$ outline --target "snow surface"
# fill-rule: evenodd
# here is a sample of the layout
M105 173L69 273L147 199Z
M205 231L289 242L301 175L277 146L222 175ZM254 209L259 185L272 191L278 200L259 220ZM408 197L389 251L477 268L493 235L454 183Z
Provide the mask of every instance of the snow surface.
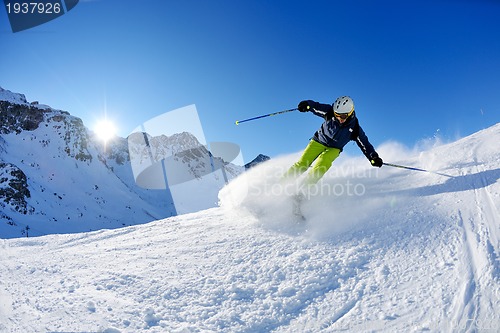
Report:
M422 150L409 150L396 143L387 143L377 149L385 161L437 171L448 176L388 167L372 168L364 158L342 155L322 181L320 191L311 195L302 205L307 221L300 223L293 219L288 192L294 187L281 181L279 175L297 156L286 156L258 165L232 182L220 192L220 207L125 228L84 233L0 240L0 332L244 332L500 332L500 150L500 123L456 142Z

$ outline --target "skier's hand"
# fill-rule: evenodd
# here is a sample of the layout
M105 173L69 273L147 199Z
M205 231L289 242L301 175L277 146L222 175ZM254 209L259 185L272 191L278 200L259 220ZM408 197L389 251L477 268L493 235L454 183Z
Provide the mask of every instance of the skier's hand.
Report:
M379 168L383 165L383 160L378 156L376 156L372 158L370 162L371 162L372 166L376 167L380 167Z
M301 101L298 105L298 110L301 112L308 112L310 108L308 101L304 100L305 101Z

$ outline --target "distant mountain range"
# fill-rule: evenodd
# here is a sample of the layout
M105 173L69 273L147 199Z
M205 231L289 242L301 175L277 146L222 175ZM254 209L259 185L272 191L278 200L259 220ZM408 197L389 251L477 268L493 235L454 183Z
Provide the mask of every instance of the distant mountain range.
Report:
M219 190L231 179L239 175L247 168L269 158L261 155L244 167L237 166L217 158L191 134L186 132L152 137L145 133L135 133L127 138L116 137L105 145L97 139L93 132L86 128L81 120L68 112L54 109L49 106L27 101L24 95L0 88L0 238L57 233L77 232L124 226L123 220L130 224L139 224L178 214L186 213L217 206ZM137 175L133 173L130 152L136 157L149 158L154 155L154 162L169 161L162 163L176 173L177 182L155 189L139 187L136 183ZM134 143L134 136L147 138L148 147Z
M255 159L250 162L246 164L245 163L245 168L248 169L266 161L270 160L270 157L262 154L259 154Z

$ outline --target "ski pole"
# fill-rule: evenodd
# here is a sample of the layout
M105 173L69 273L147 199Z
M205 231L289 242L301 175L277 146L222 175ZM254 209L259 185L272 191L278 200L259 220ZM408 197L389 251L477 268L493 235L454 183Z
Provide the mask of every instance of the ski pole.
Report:
M386 163L384 161L383 165L385 165L393 167L405 169L409 170L418 171L424 172L437 174L443 176L450 177L454 177L446 174L431 171L423 169L415 168L416 167L411 167L400 165L388 163Z
M273 116L281 114L298 110L297 108L292 108L294 109L290 109L272 113L255 117L243 120L238 120L234 123L237 125L238 125L241 123L258 119L266 117Z

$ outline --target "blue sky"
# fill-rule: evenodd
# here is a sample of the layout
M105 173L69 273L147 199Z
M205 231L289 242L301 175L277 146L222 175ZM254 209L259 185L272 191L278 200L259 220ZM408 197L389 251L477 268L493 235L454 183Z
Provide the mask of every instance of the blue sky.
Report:
M261 0L243 1L162 1L81 0L75 8L60 18L31 29L16 33L11 32L4 6L0 10L0 86L56 108L66 110L78 117L90 128L105 114L115 122L123 138L146 121L171 110L195 103L207 142L225 141L240 144L246 163L260 153L274 156L301 151L322 121L313 115L296 112L261 119L236 126L234 121L295 107L301 99L311 99L330 104L340 95L349 95L354 99L360 123L375 147L391 139L412 147L419 141L439 135L448 142L499 122L500 116L500 2L492 0L344 1L265 1ZM359 153L358 147L351 143L345 150L353 154Z

